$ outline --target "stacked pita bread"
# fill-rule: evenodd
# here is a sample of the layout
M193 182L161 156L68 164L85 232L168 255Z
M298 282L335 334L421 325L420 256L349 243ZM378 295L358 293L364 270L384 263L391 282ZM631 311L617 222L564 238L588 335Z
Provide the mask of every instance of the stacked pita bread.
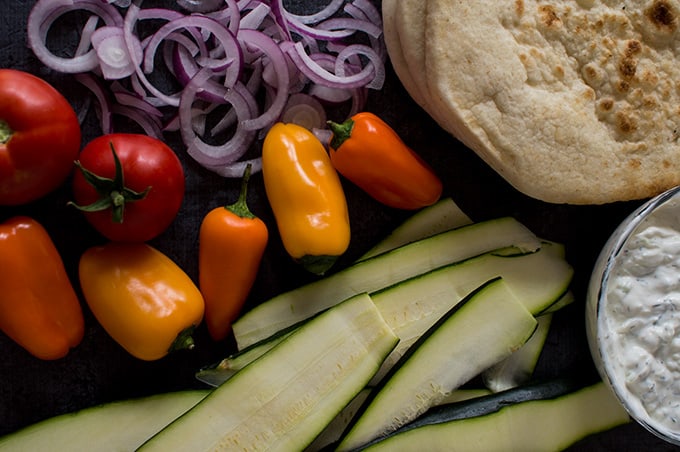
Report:
M444 128L483 159L518 190L534 198L553 203L598 204L649 197L680 183L680 1L518 0L382 0L386 46L396 73L414 100Z

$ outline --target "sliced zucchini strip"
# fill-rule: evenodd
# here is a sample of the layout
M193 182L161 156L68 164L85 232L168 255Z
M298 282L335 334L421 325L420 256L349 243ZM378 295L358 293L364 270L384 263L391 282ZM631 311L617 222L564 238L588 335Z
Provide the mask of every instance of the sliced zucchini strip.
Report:
M389 433L412 421L438 403L454 390L477 375L483 370L505 358L524 344L532 335L536 327L536 319L513 294L501 278L496 278L482 285L459 303L444 316L414 344L371 393L349 427L337 450L342 451L351 450Z
M233 331L239 350L244 348L275 333L310 317L358 293L371 293L406 279L442 266L498 249L513 246L523 251L533 251L540 248L540 241L530 230L513 218L505 217L468 225L411 243L355 264L334 274L279 295L257 306L234 323Z
M382 318L368 294L359 294L321 314L303 325L288 337L217 388L191 410L168 426L142 446L140 450L149 451L188 450L200 452L206 450L304 450L365 386L398 340Z

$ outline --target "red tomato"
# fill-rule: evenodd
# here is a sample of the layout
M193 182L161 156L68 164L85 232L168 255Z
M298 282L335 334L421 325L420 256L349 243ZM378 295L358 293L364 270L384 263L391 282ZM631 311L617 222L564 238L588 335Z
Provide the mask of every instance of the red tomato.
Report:
M184 197L185 183L183 167L173 150L160 140L141 134L109 134L94 139L81 152L78 163L82 170L74 173L73 186L75 205L85 212L87 220L103 235L112 241L127 242L143 242L153 239L167 229L177 215ZM117 178L114 151L119 161L122 172Z
M0 205L18 205L28 203L46 195L61 185L71 172L81 144L81 129L75 113L68 101L52 86L45 81L28 73L11 69L0 69Z

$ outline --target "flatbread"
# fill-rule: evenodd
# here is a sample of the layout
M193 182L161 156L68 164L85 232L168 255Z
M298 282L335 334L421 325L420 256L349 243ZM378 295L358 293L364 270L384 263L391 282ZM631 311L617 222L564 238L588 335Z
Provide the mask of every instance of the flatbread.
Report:
M678 1L510 1L427 0L422 36L425 82L415 80L424 97L428 112L434 112L439 123L483 159L517 189L530 196L552 203L597 204L650 197L680 183L680 42L678 31L680 24L680 5ZM417 57L403 52L408 66Z
M406 0L382 0L383 34L386 47L394 70L406 90L413 99L417 103L422 107L425 103L425 99L420 90L420 83L417 83L412 75L406 58L402 50L404 46L397 29L397 21L400 16L400 4ZM423 14L421 26L418 31L424 31L424 16ZM422 59L424 63L424 53Z

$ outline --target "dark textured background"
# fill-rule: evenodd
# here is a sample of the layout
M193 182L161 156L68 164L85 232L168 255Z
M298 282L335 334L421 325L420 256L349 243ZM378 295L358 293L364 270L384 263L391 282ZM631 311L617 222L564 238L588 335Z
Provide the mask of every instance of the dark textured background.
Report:
M567 258L576 270L573 289L578 301L555 316L552 329L537 370L537 376L544 377L572 372L594 373L584 333L584 306L585 290L594 261L609 234L640 202L619 203L601 206L571 206L546 204L522 195L506 183L471 152L439 128L407 95L388 63L386 84L380 92L371 91L366 109L378 114L394 127L404 140L434 166L444 182L446 196L451 196L475 221L507 215L516 217L540 236L566 244ZM233 350L232 342L212 343L203 325L196 332L197 347L194 351L177 353L155 362L144 362L131 357L106 335L83 303L87 330L83 342L64 359L48 362L35 359L0 332L0 436L51 416L110 401L173 390L204 387L193 377L196 370L225 356ZM202 218L211 208L236 200L239 181L226 181L204 170L185 156L177 136L171 135L166 138L182 159L187 176L187 190L183 206L175 223L152 244L170 256L195 280L197 275L197 231ZM66 186L32 204L16 208L0 207L0 222L18 214L29 214L46 226L61 253L74 285L78 286L76 272L79 256L87 247L104 241L89 226L78 212L66 207L71 193ZM26 20L33 1L13 0L5 3L0 19L0 64L4 67L22 69L42 77L61 90L77 109L83 104L82 93L70 76L55 73L38 63L26 45ZM252 178L249 200L252 210L269 225L271 236L259 276L248 303L252 306L277 293L310 281L312 277L293 264L283 250L264 193L261 175ZM349 184L345 184L350 209L353 232L350 248L334 269L340 269L365 251L406 217L408 213L383 207ZM661 450L669 447L634 423L588 439L574 446L573 450ZM101 133L91 114L83 126L83 144ZM145 4L172 5L172 0L147 0ZM310 3L298 1L292 8Z

